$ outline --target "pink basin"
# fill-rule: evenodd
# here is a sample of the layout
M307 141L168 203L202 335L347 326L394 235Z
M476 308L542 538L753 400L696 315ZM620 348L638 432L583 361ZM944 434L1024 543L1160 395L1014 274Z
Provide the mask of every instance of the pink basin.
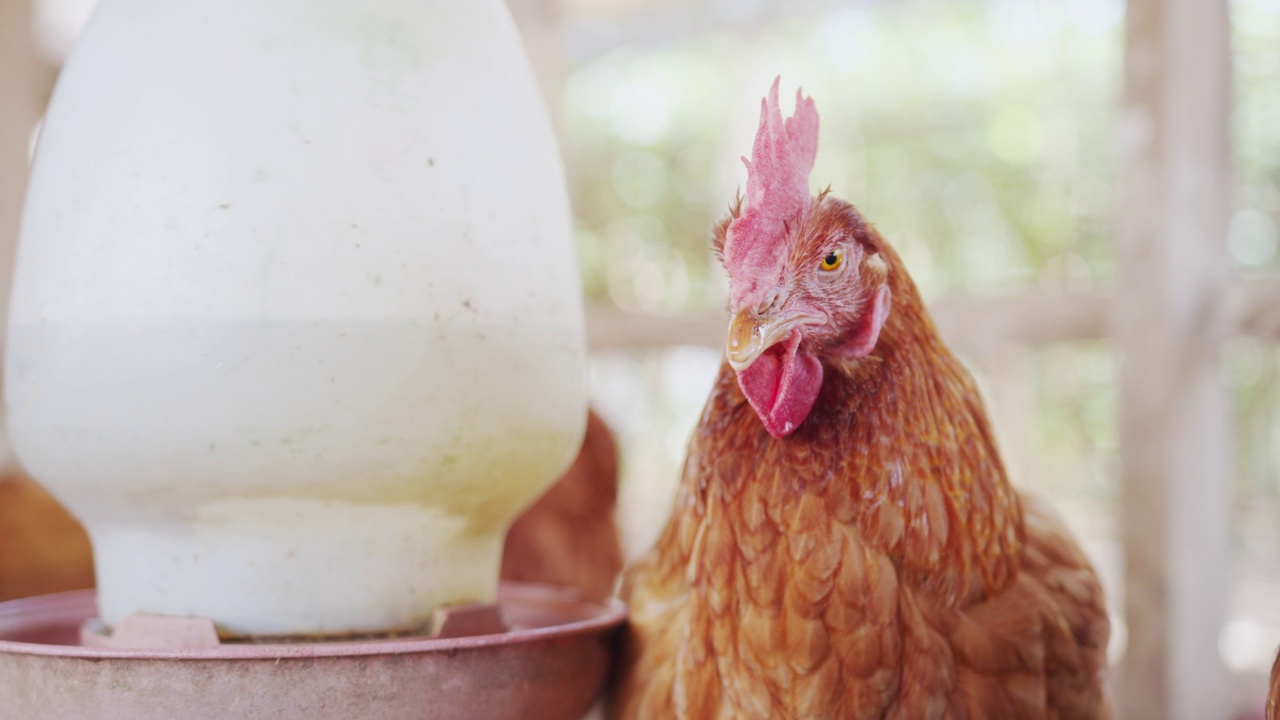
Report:
M79 645L80 627L96 613L93 591L77 591L0 603L0 718L88 720L176 720L260 718L322 720L454 718L467 719L531 718L577 720L588 711L605 683L616 631L625 620L625 608L617 599L603 605L583 601L568 591L541 585L503 582L498 598L511 632L449 639L404 639L286 644L229 644L201 650L130 650L91 648Z

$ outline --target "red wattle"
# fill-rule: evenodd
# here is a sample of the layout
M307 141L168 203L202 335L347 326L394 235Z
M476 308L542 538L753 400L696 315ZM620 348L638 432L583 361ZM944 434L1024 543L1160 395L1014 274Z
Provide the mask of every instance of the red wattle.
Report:
M800 334L794 331L786 340L768 349L747 368L738 373L739 384L749 403L760 418L765 428L774 438L781 439L799 427L812 409L821 388L823 373L821 363L813 355L798 353Z

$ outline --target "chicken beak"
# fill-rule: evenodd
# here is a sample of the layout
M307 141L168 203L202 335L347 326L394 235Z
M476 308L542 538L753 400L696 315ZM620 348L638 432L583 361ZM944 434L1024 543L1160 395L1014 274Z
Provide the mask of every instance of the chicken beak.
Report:
M742 372L751 366L758 357L775 344L787 338L794 326L804 319L803 317L787 317L761 316L750 310L744 310L735 314L730 323L726 351L726 356L731 367L737 372Z

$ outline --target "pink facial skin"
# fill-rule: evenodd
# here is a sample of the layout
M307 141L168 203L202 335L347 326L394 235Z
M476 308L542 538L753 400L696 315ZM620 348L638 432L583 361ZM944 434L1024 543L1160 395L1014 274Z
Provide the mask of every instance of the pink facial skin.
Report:
M778 103L778 79L762 104L761 119L751 159L743 159L749 171L745 199L725 229L721 251L730 279L730 308L734 315L728 354L746 398L772 437L781 439L798 429L811 412L823 384L823 358L856 359L872 353L890 311L891 301L884 262L854 237L864 225L852 206L822 194L815 198L808 193L808 178L816 155L818 119L813 101L798 92L795 115L783 120Z
M823 371L821 363L813 354L797 352L802 337L799 331L793 330L787 339L770 347L747 368L738 373L739 385L750 404L760 418L766 430L775 438L781 439L795 430L811 411L822 385Z

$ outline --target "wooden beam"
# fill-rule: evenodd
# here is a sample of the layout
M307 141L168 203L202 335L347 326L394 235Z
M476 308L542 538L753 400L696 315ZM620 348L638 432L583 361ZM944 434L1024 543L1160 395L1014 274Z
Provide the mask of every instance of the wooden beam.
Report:
M1008 344L1039 346L1062 342L1100 339L1109 336L1109 298L1101 295L1078 293L1061 295L1017 295L991 299L957 298L931 303L930 310L939 329L953 349L966 354L982 357ZM589 347L594 351L612 349L644 349L683 344L721 347L724 341L728 318L722 311L682 316L639 315L601 306L592 306L587 311Z
M1125 608L1128 640L1118 682L1118 716L1124 719L1212 720L1233 715L1229 679L1217 646L1228 603L1230 488L1233 479L1228 400L1219 369L1220 345L1228 334L1228 261L1225 242L1230 190L1228 125L1230 72L1227 0L1128 0L1123 105L1120 118L1122 171L1115 237L1118 271L1112 316L1120 366L1121 535L1125 564Z
M645 350L677 345L700 345L717 348L723 344L728 323L727 314L719 312L710 312L693 315L666 316L630 313L607 306L588 306L586 313L588 347L591 352L610 350Z
M1037 347L1058 343L1104 339L1109 335L1109 298L1105 295L1086 293L1032 294L990 298L954 298L931 304L930 311L941 333L953 350L982 359L1004 346L1013 344Z
M1013 295L994 298L948 298L930 304L930 312L950 347L967 355L984 356L1008 344L1038 347L1060 343L1109 339L1113 328L1112 309L1116 301L1109 295L1090 293ZM643 350L675 345L722 346L729 318L722 311L670 316L629 313L600 304L587 307L588 338L591 350ZM1223 332L1280 341L1280 276L1234 283L1217 322Z

